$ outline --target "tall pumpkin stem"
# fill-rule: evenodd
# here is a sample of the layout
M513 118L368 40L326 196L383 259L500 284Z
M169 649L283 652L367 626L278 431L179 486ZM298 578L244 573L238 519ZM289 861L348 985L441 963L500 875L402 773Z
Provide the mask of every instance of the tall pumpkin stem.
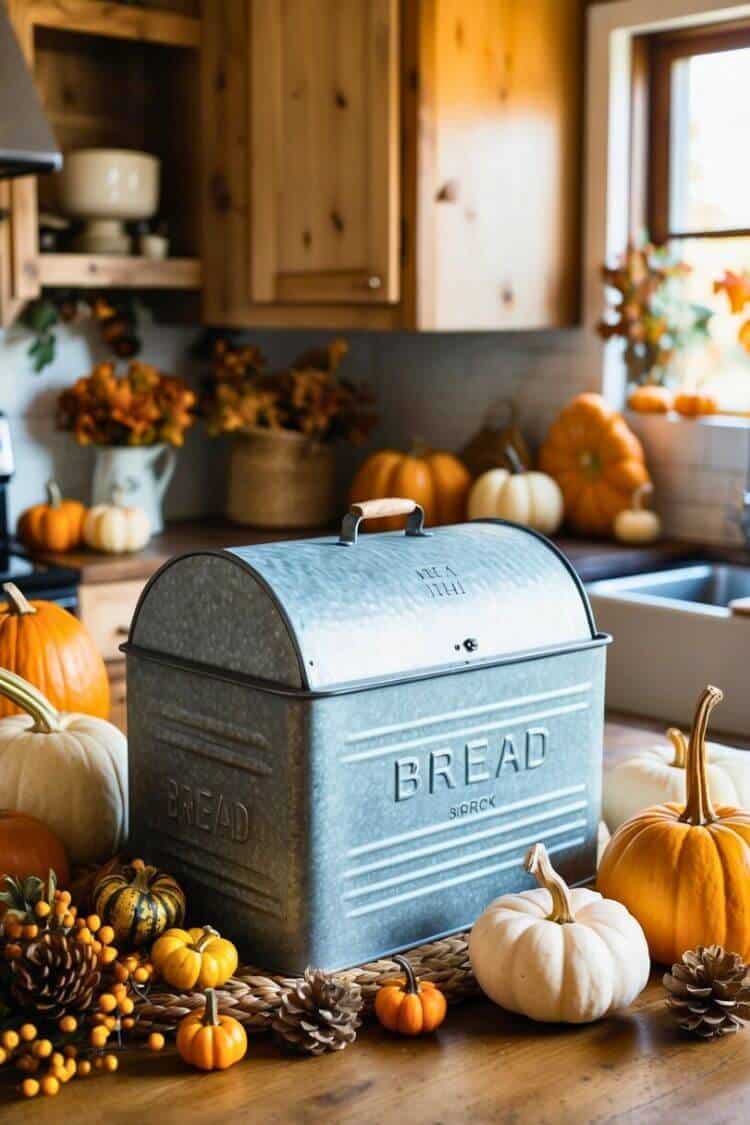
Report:
M212 988L206 988L205 993L206 1005L202 1023L207 1026L217 1026L219 1022L218 1015L218 1001L216 991Z
M34 726L30 729L36 733L49 734L62 731L65 727L60 715L39 689L18 675L4 668L0 668L0 695L9 700L34 719Z
M47 497L48 505L53 508L59 508L62 504L62 495L60 487L55 479L51 479L47 481L45 488Z
M36 613L36 608L32 606L15 584L11 582L4 583L2 588L7 600L9 613L14 616L32 615Z
M705 739L710 714L713 709L723 698L723 692L719 688L709 685L700 696L696 709L687 750L686 773L686 804L679 821L695 826L710 824L718 819L717 815L711 801L708 783Z
M672 766L676 768L684 769L686 765L688 743L685 735L679 728L671 727L666 732L666 736L672 744L674 755Z
M420 991L417 979L413 969L410 963L406 957L399 955L393 957L394 962L403 970L406 980L406 985L404 991L409 994L416 994Z
M548 890L552 898L553 907L551 913L547 916L547 920L563 924L572 923L575 919L573 913L569 887L554 868L550 860L545 846L541 843L537 843L530 848L525 861L525 869L534 876L541 887Z

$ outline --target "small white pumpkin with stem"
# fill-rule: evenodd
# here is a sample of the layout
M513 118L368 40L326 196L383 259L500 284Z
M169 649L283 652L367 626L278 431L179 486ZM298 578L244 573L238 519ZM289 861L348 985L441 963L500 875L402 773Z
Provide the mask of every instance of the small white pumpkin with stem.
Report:
M604 772L603 791L603 817L610 832L614 833L621 824L650 806L673 802L684 805L686 798L686 768L688 740L685 734L677 728L670 728L666 733L670 746L654 745L639 751ZM713 743L706 743L708 767L707 774L710 791L717 804L750 809L750 753Z
M613 528L615 537L621 542L634 545L652 543L660 537L662 529L660 518L658 514L645 506L645 499L653 494L653 485L649 482L644 482L634 492L631 499L631 507L620 511L615 518Z
M127 740L121 731L105 720L91 715L59 713L37 688L13 672L0 667L0 694L18 706L23 713L0 718L0 788L3 806L34 816L47 825L64 843L72 864L98 863L112 856L122 844L127 831L128 803L127 772Z
M112 493L112 504L97 504L89 510L84 523L83 536L86 544L96 550L112 554L132 553L141 550L149 541L151 534L151 525L147 514L142 508L125 505L125 494L123 488L115 488Z
M562 524L564 508L563 496L559 486L553 478L544 473L526 470L513 447L508 445L505 452L512 469L496 468L483 473L475 482L470 491L468 501L468 519L500 518L508 520L547 534L553 534Z
M586 1023L631 1004L647 984L650 968L648 946L641 926L621 903L603 898L598 892L583 888L570 889L553 867L543 843L532 846L525 862L526 870L535 876L541 889L501 896L481 915L471 931L468 951L475 976L484 993L501 1007L542 1022Z

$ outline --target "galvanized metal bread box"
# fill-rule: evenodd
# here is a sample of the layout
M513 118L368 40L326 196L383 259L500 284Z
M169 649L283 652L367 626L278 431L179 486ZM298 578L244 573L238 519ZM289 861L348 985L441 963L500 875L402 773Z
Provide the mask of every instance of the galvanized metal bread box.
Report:
M331 969L347 967L467 927L494 896L528 886L521 861L530 844L543 840L565 878L576 884L593 876L600 805L605 636L597 634L585 592L571 567L551 543L527 529L493 520L422 531L421 511L413 505L406 531L358 535L359 508L345 519L342 536L187 554L167 562L149 583L136 610L127 646L132 848L172 871L187 889L193 919L217 925L257 963L282 972L300 972L308 963Z

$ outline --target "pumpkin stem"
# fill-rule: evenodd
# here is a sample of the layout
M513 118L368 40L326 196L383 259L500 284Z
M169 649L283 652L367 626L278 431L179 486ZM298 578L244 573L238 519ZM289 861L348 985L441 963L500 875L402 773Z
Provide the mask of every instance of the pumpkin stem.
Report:
M637 487L634 491L631 498L631 510L638 511L644 510L645 506L644 500L653 493L653 485L650 481L646 481Z
M713 709L723 698L723 692L719 688L709 685L700 696L696 709L687 750L686 773L686 804L679 821L695 826L705 825L716 821L718 817L711 802L707 776L707 768L705 738L710 714Z
M551 896L553 905L551 913L547 916L547 920L563 924L572 923L575 919L573 913L569 887L554 868L550 860L545 846L541 843L537 843L530 848L525 861L525 869L535 877L540 886L548 890Z
M55 479L49 479L45 487L48 505L53 508L58 509L62 504L62 495L60 487Z
M508 442L504 450L505 456L510 466L510 471L512 475L518 475L523 474L525 470L523 465L514 446Z
M16 616L32 615L36 613L36 608L32 606L15 584L11 582L3 583L2 588L8 603L8 611L11 615Z
M415 458L422 458L428 455L430 451L430 448L420 435L412 438L411 446L408 455Z
M214 939L220 937L219 932L209 925L202 926L202 933L199 939L193 944L191 948L198 953L202 953L207 944Z
M216 992L213 988L207 988L205 991L206 1004L203 1019L204 1026L217 1026L219 1022L218 1015L218 1000Z
M4 668L0 668L0 695L9 700L33 718L34 724L31 730L36 733L50 734L63 731L64 725L58 712L38 689L20 676Z
M672 744L674 751L674 757L672 763L672 767L684 769L686 765L688 743L685 735L679 728L671 727L666 732L666 736Z
M391 959L403 970L406 980L405 992L409 994L419 994L419 987L417 979L413 969L410 963L406 957L400 955L396 955Z

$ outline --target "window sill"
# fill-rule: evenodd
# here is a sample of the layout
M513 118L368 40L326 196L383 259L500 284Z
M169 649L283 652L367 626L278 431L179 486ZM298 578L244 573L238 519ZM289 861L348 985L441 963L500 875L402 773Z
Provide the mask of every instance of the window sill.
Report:
M624 413L626 418L636 428L635 423L647 420L652 423L658 420L671 425L679 424L694 427L706 427L718 430L750 430L750 417L738 415L706 415L693 418L681 415L673 411L666 413L653 413L633 411L626 409Z

